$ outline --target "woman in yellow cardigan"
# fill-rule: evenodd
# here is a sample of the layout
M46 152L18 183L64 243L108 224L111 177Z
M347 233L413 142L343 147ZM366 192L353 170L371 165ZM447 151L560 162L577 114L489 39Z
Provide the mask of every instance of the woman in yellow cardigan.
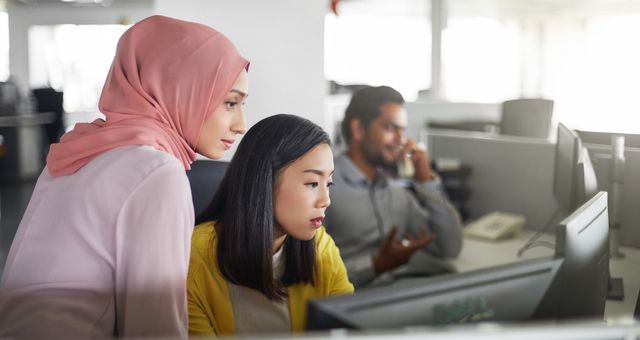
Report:
M240 144L208 209L197 220L199 224L193 234L191 255L187 286L188 290L189 328L191 334L208 335L225 335L298 332L305 329L307 303L310 299L354 292L337 247L322 225L325 211L330 204L329 193L333 171L333 159L328 135L319 127L306 119L291 115L277 115L262 120L250 129Z

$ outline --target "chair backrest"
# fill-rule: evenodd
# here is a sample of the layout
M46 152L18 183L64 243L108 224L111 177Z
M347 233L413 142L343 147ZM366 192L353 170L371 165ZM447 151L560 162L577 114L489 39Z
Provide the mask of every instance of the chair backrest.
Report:
M210 203L225 173L229 163L224 161L202 160L196 160L191 166L191 170L187 171L187 176L190 183L195 214L196 217L206 209Z
M65 130L63 122L63 92L59 92L51 88L40 88L32 90L33 95L36 100L36 112L55 112L55 120L51 123L45 125L45 129L47 134L49 144L57 143Z
M505 101L502 105L502 115L500 129L500 134L529 137L549 139L552 131L553 111L553 101L539 98L529 98L527 99L520 99Z

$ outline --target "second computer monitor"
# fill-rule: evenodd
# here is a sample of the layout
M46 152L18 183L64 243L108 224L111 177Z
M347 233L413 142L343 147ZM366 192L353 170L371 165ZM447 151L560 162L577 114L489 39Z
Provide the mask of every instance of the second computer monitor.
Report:
M588 150L584 147L582 148L578 162L575 189L574 188L575 195L574 206L571 207L570 211L573 211L592 198L598 191L598 184L594 168L590 158Z
M558 202L560 211L564 217L576 209L589 199L596 193L597 185L596 175L587 150L583 147L580 139L576 132L568 128L560 122L557 131L557 140L555 156L553 192L555 197Z
M579 137L576 132L571 130L561 123L559 123L557 131L557 140L555 156L554 173L554 183L553 185L554 195L561 208L566 211L570 211L575 204L574 184L576 183L576 177L578 161L582 147Z

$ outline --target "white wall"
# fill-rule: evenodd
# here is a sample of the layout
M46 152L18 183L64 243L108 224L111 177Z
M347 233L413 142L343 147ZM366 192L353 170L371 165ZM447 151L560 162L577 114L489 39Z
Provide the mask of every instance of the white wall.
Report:
M28 31L30 26L37 25L82 24L115 24L124 18L130 19L133 23L153 14L153 0L131 0L125 1L119 0L109 7L96 7L76 6L60 3L39 3L35 1L28 5L11 1L7 2L7 11L9 15L10 53L10 73L17 78L24 89L26 89L29 77Z
M421 134L426 124L431 123L449 123L476 122L482 121L489 122L499 122L501 118L501 103L470 103L456 102L434 101L419 100L414 102L407 102L405 106L408 113L408 121L407 134L412 137L424 142L424 138Z
M247 121L249 127L265 117L278 113L296 114L305 117L326 128L330 126L330 119L326 113L324 102L328 87L324 77L324 58L323 54L324 28L324 17L328 7L328 1L274 0L265 1L255 0L213 1L209 0L155 0L156 13L206 24L222 32L234 42L242 54L251 61L249 76L250 95L246 103Z

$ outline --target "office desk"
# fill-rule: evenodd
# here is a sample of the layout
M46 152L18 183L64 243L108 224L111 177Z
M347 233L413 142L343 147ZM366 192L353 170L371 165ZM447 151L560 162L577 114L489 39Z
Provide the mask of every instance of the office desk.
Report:
M535 232L525 231L513 238L496 242L476 240L468 238L464 238L462 251L458 258L452 261L461 272L501 265L528 259L551 256L555 253L553 249L542 247L532 248L525 252L522 257L518 258L517 252ZM610 259L610 272L613 277L622 277L624 282L624 301L607 300L605 310L605 316L608 321L614 322L621 319L632 317L640 287L640 253L640 249L625 247L621 247L621 251L627 256L622 259ZM554 237L550 234L545 234L539 239L554 242Z

